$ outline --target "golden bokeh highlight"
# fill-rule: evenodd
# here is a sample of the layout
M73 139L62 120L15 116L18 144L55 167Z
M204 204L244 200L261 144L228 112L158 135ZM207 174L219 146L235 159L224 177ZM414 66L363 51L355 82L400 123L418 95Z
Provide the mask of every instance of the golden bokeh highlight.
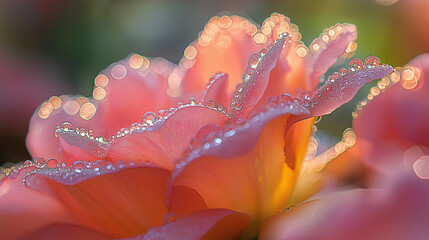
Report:
M143 65L144 64L144 60L142 56L137 54L133 54L129 59L128 63L131 68L136 70L140 69Z
M401 73L401 81L400 83L403 88L409 90L418 90L418 88L416 88L420 79L420 69L412 67L413 66L405 66Z
M76 101L72 100L69 101L64 104L64 110L67 114L71 115L74 115L78 113L79 109L79 105Z
M318 51L320 49L320 45L316 43L314 44L313 44L312 48L314 51Z
M81 106L86 103L90 102L90 100L88 98L84 97L78 97L75 101L77 102L79 106Z
M85 120L89 120L94 116L96 112L96 107L91 103L90 102L83 104L80 108L79 112L79 116L83 119Z
M308 50L306 46L302 45L300 47L299 45L296 51L297 55L300 57L304 57L308 54Z
M184 51L184 56L185 58L190 60L194 59L197 55L197 50L196 48L192 46L188 46Z
M109 80L107 76L103 74L98 75L95 79L95 86L100 87L106 87L108 84Z
M223 17L219 18L218 22L220 27L223 28L229 28L232 24L232 19L228 16L221 16Z
M101 101L102 100L106 97L107 94L105 89L100 87L98 87L94 89L93 94L94 99Z
M398 83L400 81L401 77L399 72L397 71L396 71L392 73L390 77L390 79L392 82L393 83Z
M112 67L111 72L112 77L113 77L118 80L119 80L123 79L126 75L127 73L127 69L121 64L116 64L116 65Z
M49 103L53 106L53 109L57 109L61 107L62 103L62 102L61 98L60 98L56 96L53 96L49 99Z
M354 52L357 48L357 43L355 42L350 42L347 47L346 49L346 53L350 53Z
M267 40L267 38L264 34L260 33L258 33L253 36L253 41L258 44L265 44Z
M38 116L42 119L47 119L51 114L54 108L53 108L52 104L48 102L44 102L41 106L38 112Z

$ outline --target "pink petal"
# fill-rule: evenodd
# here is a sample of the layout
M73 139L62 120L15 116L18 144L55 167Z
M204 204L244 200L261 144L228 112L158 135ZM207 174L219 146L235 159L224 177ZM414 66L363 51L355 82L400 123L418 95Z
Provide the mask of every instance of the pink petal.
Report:
M172 223L159 227L153 228L146 234L131 239L135 240L155 240L174 239L181 240L218 239L238 239L243 231L249 223L250 219L248 215L224 209L208 209L208 210L197 212L182 219L179 219Z
M315 39L310 45L309 50L309 54L306 56L308 76L313 84L317 85L319 81L319 77L325 73L337 60L340 56L347 53L351 53L354 51L350 50L347 52L349 44L356 41L357 36L356 27L352 24L338 24L330 28L325 29L319 38Z
M368 68L364 67L360 70L354 71L350 70L343 75L339 74L336 78L329 80L321 87L313 93L309 94L310 102L309 109L311 112L311 116L319 116L331 113L333 111L343 104L351 100L357 92L364 84L383 77L394 70L391 66L382 64L380 66Z
M258 53L253 54L249 59L249 67L243 75L243 82L241 87L237 86L237 90L234 92L234 96L231 100L231 104L232 116L230 120L230 124L235 124L241 120L245 119L262 97L268 85L270 73L275 66L282 50L284 44L288 45L289 35L285 34L280 38L279 38L267 52L262 56Z
M118 162L114 164L107 162L75 162L71 168L57 167L45 167L38 169L29 176L25 178L27 186L52 195L60 200L81 224L112 238L120 238L129 237L144 233L153 227L160 226L164 223L164 216L167 212L165 198L170 172L164 169L141 163L128 163Z
M427 181L418 179L409 174L400 175L384 183L380 190L360 190L350 191L339 194L334 194L316 202L300 205L285 212L271 220L267 221L261 232L261 239L268 239L272 240L281 239L298 239L302 240L311 239L357 239L390 239L394 240L407 239L425 239L429 233L426 220L429 213L427 203L429 196Z
M228 81L228 74L220 73L216 73L211 79L209 83L208 83L206 87L206 91L203 97L202 102L212 101L216 104L221 104L225 106L229 106L229 101L231 97L227 91Z
M139 122L146 111L156 111L171 105L171 100L167 93L167 77L172 68L172 64L164 60L154 59L149 66L149 60L138 55L133 55L128 58L112 65L95 79L94 100L83 97L72 97L66 96L54 97L41 105L31 119L29 132L27 136L27 145L32 157L56 158L58 161L70 163L79 158L69 149L63 149L64 143L58 145L58 140L54 138L54 131L58 125L67 122L85 129L92 129L95 135L109 136L119 131L122 127L127 126L134 122ZM78 155L86 160L95 160L100 156L92 157L81 152Z
M388 88L385 92L375 98L371 101L359 112L358 116L354 122L354 127L359 140L363 143L361 146L365 155L365 163L379 171L385 172L394 167L403 167L402 162L402 156L405 150L415 145L429 146L427 138L429 134L429 127L427 123L429 120L429 112L424 110L429 108L429 86L427 78L429 75L429 53L418 57L409 64L413 68L407 67L403 68L414 72L417 82L414 89L407 90L402 87L405 81L403 71L401 82Z
M261 47L253 43L251 34L241 27L242 24L248 24L248 27L256 30L256 26L245 19L237 16L228 17L227 15L222 17L215 17L211 19L202 32L198 40L191 44L185 52L185 56L181 61L181 65L189 68L183 80L184 92L197 92L203 90L206 83L212 74L219 71L228 73L230 81L226 90L231 93L235 87L241 80L241 76L247 66L247 61L249 57L253 52L258 51ZM188 49L192 54L187 54Z
M59 200L47 195L30 189L23 186L22 181L23 176L34 169L34 167L29 167L21 170L12 170L9 176L4 177L0 182L0 231L2 234L2 239L9 240L19 239L51 224L60 223L72 224L76 223L72 215L66 209Z
M112 239L100 233L90 229L74 225L66 224L53 224L38 230L21 239L24 240L54 240L58 239L67 240L73 240L77 239L82 240L107 240Z
M190 187L200 193L209 208L225 208L249 214L253 218L252 226L256 227L261 219L278 211L286 205L300 165L305 153L305 145L311 132L312 120L302 122L291 128L292 124L303 119L320 114L328 113L348 100L365 82L379 77L383 72L383 76L391 71L391 67L382 66L369 69L364 69L356 73L350 73L338 78L337 82L329 83L317 90L314 96L307 99L293 98L288 95L282 95L271 100L267 106L254 113L253 117L228 131L212 136L200 147L192 150L187 158L177 164L173 174L174 185ZM294 149L286 147L289 141L293 141ZM247 236L253 236L254 232L248 229Z
M140 122L144 114L149 111L156 112L159 110L168 108L172 102L167 92L168 84L167 79L173 69L174 65L163 59L159 58L149 60L137 54L133 54L128 58L113 64L105 70L101 72L108 80L108 84L104 89L107 93L105 98L101 101L102 107L99 111L102 116L100 123L107 127L104 132L99 134L107 136L113 135L123 127L136 122Z
M168 168L173 168L174 161L182 157L183 151L189 147L190 143L193 138L201 128L209 124L223 125L227 117L224 113L210 107L193 103L194 105L190 104L181 106L177 109L162 118L154 120L153 126L146 126L140 125L134 128L126 129L119 133L109 140L102 138L95 138L86 131L82 135L83 131L78 131L68 125L58 128L56 133L69 144L62 147L68 151L73 152L75 146L82 149L94 156L113 161L122 160L133 160L137 161L142 160L155 163ZM82 153L78 151L74 153Z

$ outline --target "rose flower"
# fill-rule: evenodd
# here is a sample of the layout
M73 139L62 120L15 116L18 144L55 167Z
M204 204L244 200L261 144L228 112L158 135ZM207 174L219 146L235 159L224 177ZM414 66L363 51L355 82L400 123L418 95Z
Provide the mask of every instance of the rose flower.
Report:
M260 235L261 239L279 240L296 239L304 240L317 239L323 240L328 239L381 239L398 240L407 239L420 240L427 239L429 232L427 224L429 193L429 124L429 85L428 81L429 73L429 53L417 57L405 66L387 77L382 78L371 90L367 98L359 103L354 114L354 127L356 131L357 141L354 151L359 153L360 160L373 171L368 189L352 190L320 196L311 201L295 207L266 221Z
M184 57L177 66L160 58L150 59L134 54L122 61L113 64L96 77L93 98L67 96L53 97L41 105L32 118L27 139L28 148L35 159L6 170L0 189L0 231L7 231L6 238L61 236L75 238L87 236L100 239L136 237L140 239L223 239L252 238L257 235L260 225L265 218L293 204L292 193L307 191L295 187L300 170L315 117L328 114L352 98L360 87L366 83L384 76L393 70L389 65L380 64L377 57L368 57L364 63L359 59L352 59L349 70L343 69L333 75L318 89L319 79L334 62L342 60L355 50L356 28L349 24L339 24L325 30L308 48L302 43L296 26L281 14L273 14L259 29L248 20L235 16L212 17L196 41L184 50Z

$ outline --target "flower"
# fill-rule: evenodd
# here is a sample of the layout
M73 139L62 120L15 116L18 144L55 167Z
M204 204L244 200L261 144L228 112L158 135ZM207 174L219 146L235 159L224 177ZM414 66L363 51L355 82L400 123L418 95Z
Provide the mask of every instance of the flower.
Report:
M427 140L429 115L425 109L429 109L428 101L429 85L427 81L429 70L429 53L417 57L404 67L400 68L389 76L382 79L370 91L368 97L357 105L354 124L357 138L355 153L359 152L360 160L375 171L372 175L368 188L343 191L319 196L314 200L292 208L286 212L273 217L264 223L261 239L368 239L426 239L429 233L426 223L426 219L429 212L427 204L429 197L428 185L429 173L429 144Z
M359 144L365 163L377 171L385 173L411 164L403 161L403 157L407 150L414 147L423 149L418 151L427 151L429 144L427 137L429 133L429 127L427 123L429 120L429 112L424 110L429 108L428 96L429 90L428 78L429 72L429 54L423 54L413 60L389 78L385 78L380 81L382 88L386 88L385 83L396 84L388 88L385 93L378 96L368 103L358 114L353 126L359 139Z
M317 89L319 78L334 62L342 60L355 50L356 27L349 24L339 24L326 30L308 48L302 43L296 26L281 14L274 14L264 22L260 30L248 20L235 16L213 17L201 33L198 39L185 49L183 58L177 66L160 58L148 59L134 53L122 61L113 64L96 77L93 98L66 96L54 97L43 103L33 116L27 140L29 151L37 159L7 170L0 189L0 200L7 201L0 209L0 215L5 216L6 210L15 208L13 215L19 219L42 208L50 218L34 215L40 219L23 227L14 236L21 236L31 232L41 234L78 228L82 235L92 231L110 238L165 239L197 239L203 237L217 239L251 238L257 234L259 226L264 219L293 203L291 197L292 192L306 189L294 189L315 117L329 113L352 98L360 87L365 83L384 76L393 70L389 65L380 64L376 57L368 57L364 66L360 59L351 60L350 70L343 69L331 76L323 86ZM17 229L18 220L7 223L10 229ZM25 203L15 205L13 201L18 198ZM48 198L52 203L48 205L42 198ZM24 202L31 196L32 203ZM18 186L21 180L25 186Z

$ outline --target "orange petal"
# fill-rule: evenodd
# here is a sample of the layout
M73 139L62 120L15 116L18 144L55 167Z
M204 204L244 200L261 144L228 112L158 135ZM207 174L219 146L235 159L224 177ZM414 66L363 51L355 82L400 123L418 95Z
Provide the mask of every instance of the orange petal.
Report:
M162 126L154 126L154 129L150 131L135 131L125 137L115 140L109 149L107 154L106 159L113 160L123 159L130 160L148 160L155 163L172 168L175 161L182 157L183 151L189 148L191 140L202 127L209 124L215 124L222 125L227 118L225 114L211 108L200 105L189 105L178 110L168 118Z
M341 56L345 54L351 55L356 48L352 46L357 37L356 27L352 24L338 24L330 28L325 29L321 35L310 44L309 53L306 57L307 63L307 69L309 81L316 85L318 84L320 76L324 74L337 60Z
M262 98L269 83L270 74L277 62L284 46L285 45L287 49L289 36L290 35L284 34L266 51L262 55L258 53L253 54L249 59L249 65L246 71L243 75L243 81L242 86L238 85L231 100L231 107L232 115L229 121L231 124L235 124L242 120L246 119L249 113L253 110L255 106Z
M136 122L140 122L144 114L149 111L156 112L162 109L168 108L172 103L167 93L168 83L168 77L173 69L174 65L166 60L159 58L149 60L146 58L135 54L110 66L100 74L97 78L108 79L107 84L104 88L106 95L101 101L102 107L99 111L102 116L99 123L108 126L103 133L99 133L99 135L109 136L114 134L123 127L126 127ZM96 97L97 82L94 91L94 97ZM104 86L104 81L101 86L100 87Z
M90 229L74 225L66 224L54 224L38 230L21 239L24 240L56 240L54 239L71 240L79 239L82 240L109 240L112 239L100 233Z
M248 236L254 236L258 225L263 218L285 208L296 176L295 172L285 164L285 155L284 151L287 120L290 113L299 113L301 109L296 106L279 108L275 111L264 112L243 125L227 132L191 152L188 158L176 165L174 186L186 186L196 190L202 197L209 208L225 208L248 214L252 217L253 223L246 234Z
M71 168L41 168L25 179L28 187L53 194L72 212L79 223L98 231L110 237L118 238L129 237L144 233L153 227L160 226L164 223L164 216L167 212L165 196L170 175L169 171L157 167L153 167L140 163L128 163L118 162L114 164L99 161L94 163L88 162L76 162Z
M188 148L192 139L201 128L206 125L211 124L223 125L227 117L222 111L207 106L193 103L181 106L177 109L158 119L155 114L151 114L151 122L145 125L137 124L137 127L129 129L124 129L112 138L108 140L101 137L95 137L87 131L80 130L67 124L61 126L55 131L64 140L63 150L74 153L77 160L81 151L73 150L77 147L96 157L103 158L111 161L124 160L133 160L137 161L142 160L153 162L161 166L172 168L174 161L181 157L184 150ZM144 115L149 119L148 115Z
M220 73L218 73L212 77L210 81L207 85L206 87L206 91L203 97L202 102L212 101L217 104L221 104L225 106L229 106L229 101L231 97L227 91L228 82L228 74Z
M246 68L248 59L251 54L261 48L252 42L252 35L256 33L256 26L245 19L237 16L228 17L227 15L222 17L216 17L212 18L201 33L200 38L194 43L187 48L192 48L192 56L188 55L185 49L185 58L180 61L190 62L191 67L187 72L183 81L184 92L202 91L206 83L212 74L219 71L224 72L229 74L230 79L227 90L231 93L237 83L241 82L242 74Z
M360 145L365 155L365 164L382 172L385 172L395 167L403 168L403 153L409 148L415 145L420 145L429 147L428 134L429 136L429 111L425 110L429 108L429 54L425 54L416 58L405 67L402 72L402 77L397 84L387 88L385 92L376 97L365 106L359 113L353 124L359 141L365 143ZM415 88L407 89L408 85L404 84L408 81L416 81ZM394 79L393 73L390 79Z
M74 156L75 150L63 149L64 144L59 144L54 136L54 131L58 125L67 122L85 129L91 129L95 135L106 136L111 136L123 127L135 122L140 122L144 113L148 111L157 111L170 105L171 101L167 93L167 77L172 69L172 64L164 60L156 59L152 61L149 68L149 60L138 55L133 55L125 60L115 63L96 77L93 98L67 96L53 97L41 105L31 119L29 131L27 138L27 147L33 157L54 158L61 162L71 163L80 157L84 157L84 160L94 160L98 158L79 152L79 157Z
M0 231L2 234L1 238L5 240L11 240L20 239L25 236L29 236L33 232L52 224L59 223L76 223L72 215L65 208L59 200L47 195L30 189L23 186L22 177L35 168L33 166L19 170L6 170L9 174L0 181Z
M260 238L264 240L297 239L307 240L314 239L326 240L331 239L392 239L396 240L405 239L425 239L429 233L425 219L429 213L427 203L429 196L427 181L418 179L409 173L396 175L393 179L383 179L382 184L377 184L377 189L351 190L325 196L320 200L297 206L266 221L261 231Z
M157 228L152 228L147 234L131 239L136 240L154 240L175 239L179 240L198 239L210 240L221 239L238 239L243 231L249 223L250 219L248 215L224 209L210 209L198 212L197 212L182 219L179 219L174 222Z

